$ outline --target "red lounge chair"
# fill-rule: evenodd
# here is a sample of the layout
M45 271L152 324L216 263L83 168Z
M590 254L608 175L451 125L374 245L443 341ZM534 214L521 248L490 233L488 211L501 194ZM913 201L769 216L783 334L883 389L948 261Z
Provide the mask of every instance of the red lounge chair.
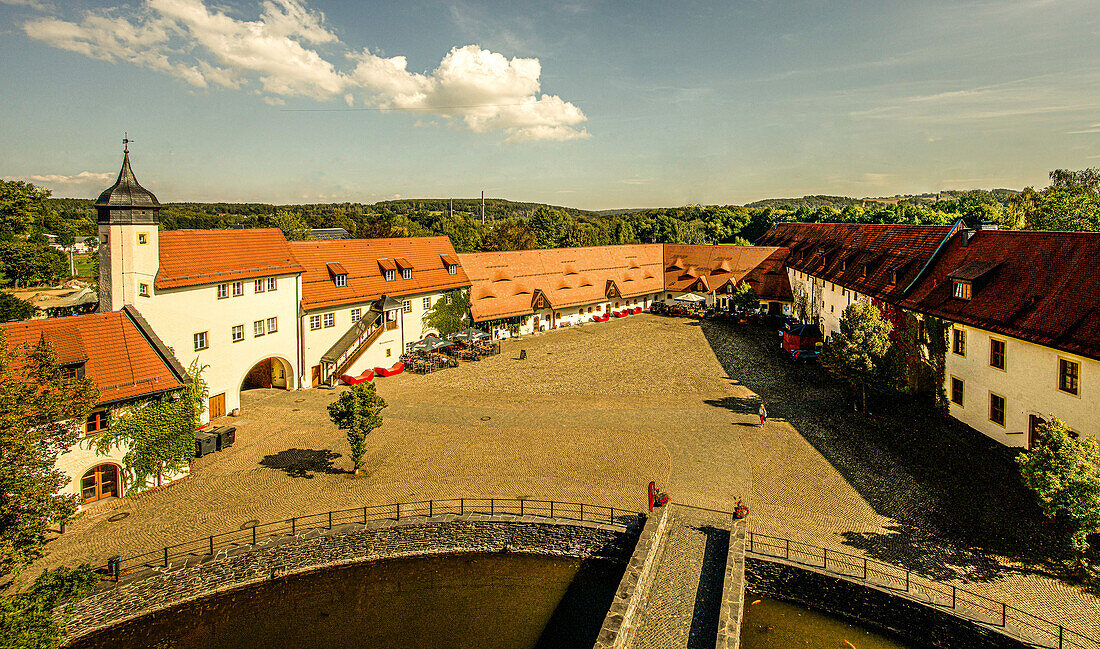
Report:
M387 377L402 373L404 370L404 363L399 361L390 368L375 367L374 371L377 376Z
M373 370L368 369L358 376L342 375L340 378L346 385L354 385L372 380L375 373Z
M613 314L616 318L620 318L625 317L626 313L621 311L617 312L613 312L615 313Z

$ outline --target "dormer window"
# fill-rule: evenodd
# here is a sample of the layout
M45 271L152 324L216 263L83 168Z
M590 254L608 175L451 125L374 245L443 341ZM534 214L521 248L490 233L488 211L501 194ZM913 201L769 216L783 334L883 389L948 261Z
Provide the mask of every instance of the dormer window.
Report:
M347 271L340 263L332 262L325 264L334 282L335 286L340 287L347 287Z
M412 277L412 269L407 268L403 268L401 271L401 275L403 280L410 280Z
M446 266L447 272L450 275L456 275L457 273L457 265L453 264L449 264Z
M81 362L79 363L75 363L60 365L59 368L62 374L66 379L75 380L83 380L85 377L85 363Z
M412 274L413 266L408 260L402 257L394 258L395 265L400 269L401 277L404 280L408 280L412 279Z
M869 269L869 264L863 264L861 267L861 278L867 278Z
M896 285L898 277L898 271L895 269L890 271L890 285Z
M953 295L956 298L967 300L971 299L971 283L966 281L954 280Z
M384 272L385 281L395 281L396 277L396 271L392 269L389 269Z

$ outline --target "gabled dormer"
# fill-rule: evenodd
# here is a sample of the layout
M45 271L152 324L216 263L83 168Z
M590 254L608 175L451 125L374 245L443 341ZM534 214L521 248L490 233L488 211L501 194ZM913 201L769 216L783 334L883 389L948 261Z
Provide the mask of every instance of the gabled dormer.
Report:
M1000 264L999 262L981 261L969 261L948 274L948 279L952 282L951 294L954 299L970 300L989 276Z
M547 297L541 289L535 289L532 294L532 308L536 310L551 308L551 305Z
M451 255L445 254L441 256L441 260L446 271L449 275L456 275L458 268L458 259Z
M348 274L346 269L338 262L330 262L326 264L331 279L336 287L346 287L347 285Z
M384 280L388 282L396 280L397 272L397 266L394 260L386 258L376 259L382 273Z
M605 288L605 295L608 299L612 299L621 298L621 293L617 285L614 281L610 279L606 281Z
M399 257L394 259L394 262L398 269L402 280L412 280L413 266L406 258Z

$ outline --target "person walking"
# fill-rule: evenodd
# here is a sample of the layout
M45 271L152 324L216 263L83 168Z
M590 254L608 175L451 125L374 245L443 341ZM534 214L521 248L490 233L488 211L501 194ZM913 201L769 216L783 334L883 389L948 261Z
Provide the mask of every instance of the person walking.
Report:
M765 425L767 418L768 413L765 406L762 402L758 412L760 419L760 426Z

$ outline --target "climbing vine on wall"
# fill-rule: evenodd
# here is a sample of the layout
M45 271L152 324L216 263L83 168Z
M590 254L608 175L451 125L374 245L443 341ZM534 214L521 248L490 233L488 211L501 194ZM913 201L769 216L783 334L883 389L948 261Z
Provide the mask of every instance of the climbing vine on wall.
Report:
M936 407L946 413L948 409L948 402L944 385L946 377L946 355L948 344L948 332L950 325L945 320L930 316L924 316L925 330L927 336L928 362L932 369L934 381L935 399Z
M93 443L98 453L105 454L124 443L129 444L129 449L123 459L128 488L140 491L146 487L147 480L151 477L178 472L185 468L194 457L195 445L194 435L208 392L206 383L201 378L202 368L195 361L189 369L191 383L178 393L160 396L132 406L128 410L112 414L112 419L106 432L95 439Z

